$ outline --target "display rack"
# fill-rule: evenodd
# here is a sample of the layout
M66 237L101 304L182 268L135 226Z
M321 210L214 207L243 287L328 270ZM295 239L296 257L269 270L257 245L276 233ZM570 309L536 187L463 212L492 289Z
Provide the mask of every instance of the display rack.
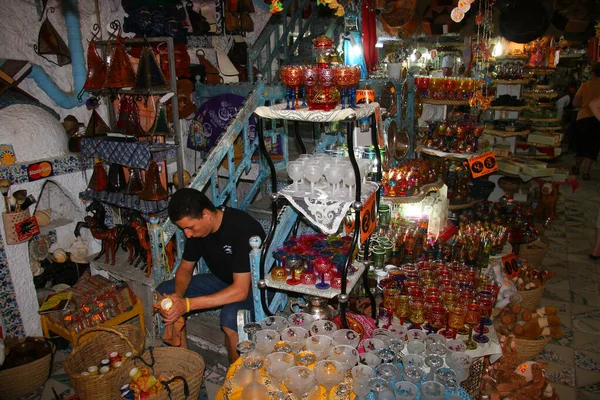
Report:
M265 119L275 119L318 123L339 121L346 124L346 138L349 149L354 149L354 129L359 119L370 118L372 144L375 148L375 156L377 160L377 170L375 180L379 182L382 176L377 125L376 115L380 114L380 108L378 103L360 104L355 108L342 109L339 105L332 111L310 111L306 108L298 110L285 110L285 104L270 106L257 107L255 113L257 117L257 130L261 153L269 165L271 176L272 202L272 218L271 227L263 245L259 271L260 278L258 286L261 291L260 301L264 312L268 315L272 314L267 304L266 291L267 287L282 291L313 295L329 298L337 297L340 305L340 314L343 327L348 328L346 313L349 298L348 293L358 280L358 276L362 276L365 289L371 302L372 317L375 318L376 305L374 297L369 288L367 278L368 268L359 266L359 272L355 273L354 278L348 279L348 274L351 262L351 257L358 245L361 235L361 210L364 204L363 190L359 168L354 151L349 151L349 156L356 180L353 200L344 204L351 207L354 213L354 231L352 241L346 256L346 261L342 269L341 289L332 291L327 291L307 289L311 293L304 293L300 287L288 285L281 286L266 277L266 269L272 267L264 263L271 250L271 245L274 240L274 235L277 230L279 211L277 201L279 197L287 197L279 193L275 166L265 146L263 126ZM376 196L374 211L376 215L380 197L380 190L375 190L372 195ZM304 153L305 147L297 129L295 137ZM365 253L368 254L368 238L365 244ZM297 213L301 212L291 203ZM311 200L309 195L306 200Z

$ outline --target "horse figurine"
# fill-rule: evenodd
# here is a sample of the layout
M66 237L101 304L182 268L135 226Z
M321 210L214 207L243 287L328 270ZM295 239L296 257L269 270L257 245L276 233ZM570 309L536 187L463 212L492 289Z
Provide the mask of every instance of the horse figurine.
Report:
M92 216L96 221L98 226L106 228L105 221L106 211L103 205L98 201L94 200L86 207L85 211L92 214ZM90 228L88 223L84 221L79 221L76 225L74 232L75 237L80 236L80 232L81 228L85 228L89 229Z
M86 216L85 221L91 233L94 238L102 241L102 249L94 259L97 260L105 253L105 263L109 264L109 256L112 256L112 260L111 265L115 266L118 228L114 227L109 229L103 226L101 226L95 218L91 216Z

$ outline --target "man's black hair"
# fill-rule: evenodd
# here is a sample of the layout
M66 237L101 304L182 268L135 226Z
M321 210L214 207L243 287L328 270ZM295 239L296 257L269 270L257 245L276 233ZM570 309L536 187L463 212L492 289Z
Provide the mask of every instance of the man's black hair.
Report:
M202 212L206 209L214 213L217 209L204 193L192 188L181 188L174 193L169 202L168 209L168 214L171 221L176 222L186 217L193 218L202 218Z

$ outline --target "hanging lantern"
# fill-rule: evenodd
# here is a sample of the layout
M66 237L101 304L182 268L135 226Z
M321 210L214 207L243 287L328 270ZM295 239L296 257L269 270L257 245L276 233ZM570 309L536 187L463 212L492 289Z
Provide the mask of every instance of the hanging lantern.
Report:
M110 88L115 89L134 86L136 82L136 77L127 54L121 38L117 36L116 40L108 69L106 75L106 79L104 83L104 88Z
M457 7L458 8L455 8L451 11L450 16L453 21L457 23L461 22L464 18L464 12L462 11Z
M130 135L138 137L145 135L140 123L139 110L137 105L132 96L123 96L119 104L119 117L116 126L124 135Z
M155 120L151 128L148 132L148 135L152 136L159 135L164 135L171 136L171 131L168 124L166 108L165 105L157 101L157 111L156 115Z
M112 163L109 168L108 179L108 183L106 189L109 192L122 192L126 185L124 170L122 165L114 163Z
M39 55L48 61L59 66L62 66L71 63L71 58L69 48L46 16L46 18L42 25L38 34L38 41L37 45L34 45L34 51ZM56 62L46 57L46 55L54 55L58 58ZM51 12L54 12L54 8L50 8Z
M94 110L93 110L89 120L84 134L86 137L105 136L111 130L99 114Z
M102 59L101 59L96 50L95 41L90 41L88 48L87 60L88 68L88 73L86 81L83 88L85 90L100 90L103 86L106 79L106 65Z
M142 177L141 170L138 168L129 168L129 180L125 189L124 193L129 195L133 195L141 193L144 187L144 183Z
M137 72L135 87L135 89L144 90L160 90L167 89L169 86L157 62L152 49L148 46L144 46L141 52Z
M140 199L150 201L157 201L167 199L168 195L167 191L162 185L160 178L160 174L158 166L154 160L152 160L146 173L144 187L143 191L139 194Z
M108 181L108 176L101 162L97 162L94 166L92 176L88 184L88 189L96 191L102 191L106 189Z

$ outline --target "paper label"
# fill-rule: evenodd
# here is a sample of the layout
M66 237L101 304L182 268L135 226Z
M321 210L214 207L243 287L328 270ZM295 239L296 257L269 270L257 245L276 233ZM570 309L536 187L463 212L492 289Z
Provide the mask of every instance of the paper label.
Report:
M471 171L473 178L477 178L494 172L498 170L498 165L493 151L490 151L477 156L472 157L468 160Z

